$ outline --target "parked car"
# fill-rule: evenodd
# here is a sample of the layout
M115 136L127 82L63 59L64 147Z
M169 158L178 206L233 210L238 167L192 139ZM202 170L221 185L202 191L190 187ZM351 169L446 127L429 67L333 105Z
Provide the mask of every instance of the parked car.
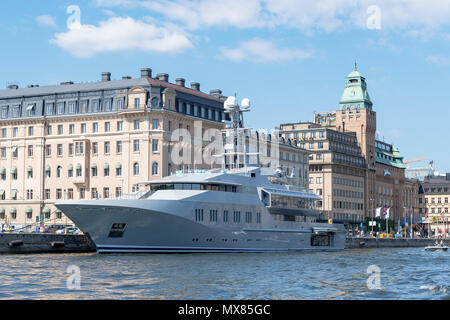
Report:
M80 234L80 230L78 228L74 227L67 227L63 229L61 229L56 231L56 234Z

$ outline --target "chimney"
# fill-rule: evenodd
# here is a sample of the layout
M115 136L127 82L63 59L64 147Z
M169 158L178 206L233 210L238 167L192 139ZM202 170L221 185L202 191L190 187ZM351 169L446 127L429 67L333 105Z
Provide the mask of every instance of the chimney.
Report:
M185 79L183 78L177 78L176 80L176 84L180 86L185 87Z
M222 91L219 89L214 89L216 90L211 90L210 93L211 96L218 98L222 97Z
M11 85L10 86L9 84L8 89L12 90L16 90L20 87L18 85L14 84Z
M200 91L200 83L196 82L192 82L191 85L191 89L198 91Z
M144 68L142 69L141 70L141 78L148 78L146 77L151 78L152 76L152 69L148 68Z
M109 72L103 72L102 75L102 82L112 81L111 80L111 73Z
M124 76L123 75L122 80L128 80L133 78L130 76Z
M159 73L161 74L157 74L157 78L158 80L168 82L169 80L169 75L165 73Z

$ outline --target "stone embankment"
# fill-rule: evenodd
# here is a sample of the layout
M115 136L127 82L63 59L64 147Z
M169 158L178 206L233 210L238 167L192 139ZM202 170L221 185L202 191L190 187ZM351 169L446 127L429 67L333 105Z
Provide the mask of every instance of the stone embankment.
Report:
M435 244L435 239L421 238L385 238L347 237L346 242L346 249L361 248L392 248L399 247L397 248L406 247L424 247ZM450 239L443 239L443 241L448 247L450 244Z
M55 234L20 233L0 233L0 254L31 253L79 253L96 252L96 247L88 235L77 235Z

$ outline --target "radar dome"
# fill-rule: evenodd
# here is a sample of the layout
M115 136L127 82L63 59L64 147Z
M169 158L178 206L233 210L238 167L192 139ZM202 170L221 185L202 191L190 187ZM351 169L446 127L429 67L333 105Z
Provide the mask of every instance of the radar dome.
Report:
M246 98L244 98L241 103L242 109L245 110L249 110L250 108L250 99Z
M229 96L224 103L224 108L229 111L234 110L238 108L238 106L236 102L236 97L232 96Z

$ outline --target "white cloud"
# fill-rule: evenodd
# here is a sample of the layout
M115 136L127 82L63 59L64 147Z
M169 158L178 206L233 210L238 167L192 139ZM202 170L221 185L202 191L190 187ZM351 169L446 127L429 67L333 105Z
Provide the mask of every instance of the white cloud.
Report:
M37 21L38 25L43 26L56 27L56 24L53 18L54 17L52 17L48 15L44 15L36 17L36 23Z
M134 20L133 18L112 17L107 20L100 22L99 26L89 25L73 25L66 33L57 33L51 43L55 44L77 57L82 58L89 58L97 54L105 52L124 51L131 51L135 50L164 53L177 53L193 46L184 32L172 26L159 27L154 24Z
M229 60L237 62L247 61L259 63L274 62L279 62L289 60L294 60L311 58L313 56L313 52L296 48L281 48L272 42L270 41L258 38L251 39L253 40L241 42L238 48L221 48L221 56Z
M134 7L142 7L180 23L191 29L204 28L215 26L230 26L240 28L270 28L282 26L310 31L312 30L339 31L349 27L362 29L367 28L367 21L370 15L366 10L372 6L380 7L381 30L393 30L397 31L414 30L420 35L424 30L431 31L450 24L450 0L404 0L400 1L384 0L247 0L226 0L222 1L210 0L94 0L95 5L109 7L115 6Z

